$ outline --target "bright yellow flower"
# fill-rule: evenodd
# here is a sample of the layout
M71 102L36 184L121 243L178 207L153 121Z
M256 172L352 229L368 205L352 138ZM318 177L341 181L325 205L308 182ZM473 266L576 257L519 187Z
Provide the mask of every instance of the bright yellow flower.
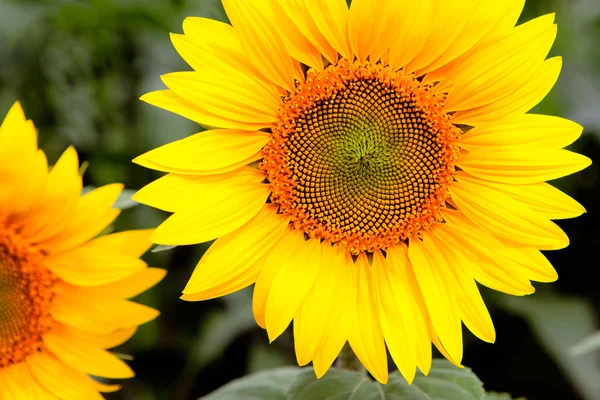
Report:
M139 258L150 246L150 230L129 231L107 235L93 239L120 214L112 206L122 189L120 184L104 186L81 197L82 186L77 154L73 148L67 149L49 173L45 154L37 146L37 133L32 121L26 120L20 105L16 103L9 112L0 129L0 400L47 399L76 400L102 399L100 393L118 390L119 386L102 384L87 375L109 378L131 378L135 374L126 364L106 350L124 343L135 333L137 326L153 319L159 314L156 310L127 300L154 285L164 277L164 270L148 268Z
M214 128L137 157L137 164L170 173L141 190L136 200L173 213L154 233L153 242L168 245L187 245L217 239L199 263L181 298L192 301L219 297L254 284L255 319L273 341L293 322L298 364L313 363L317 376L323 376L347 340L367 369L381 382L387 381L386 345L403 375L411 382L417 367L427 374L431 364L431 342L454 363L460 364L463 352L461 321L480 339L493 343L496 332L475 282L516 296L533 293L530 281L554 282L558 275L540 251L567 247L569 238L550 219L572 218L585 212L582 206L545 182L588 167L590 159L561 149L576 140L583 130L578 124L557 117L525 114L550 92L560 72L561 57L546 59L557 33L552 14L515 27L524 0L384 0L354 0L349 10L345 0L222 0L231 25L203 18L186 18L182 35L172 34L173 45L195 71L171 73L162 77L168 89L147 94L142 100Z

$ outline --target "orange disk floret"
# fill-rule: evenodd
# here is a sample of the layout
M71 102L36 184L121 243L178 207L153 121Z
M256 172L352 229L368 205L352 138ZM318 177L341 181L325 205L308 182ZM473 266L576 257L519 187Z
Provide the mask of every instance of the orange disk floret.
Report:
M420 82L412 75L394 71L383 65L366 62L342 60L320 72L309 71L304 82L297 84L296 91L285 99L278 123L272 130L272 140L265 146L261 165L272 188L271 201L278 204L280 212L291 216L291 225L309 236L344 245L353 254L391 248L440 220L440 209L445 207L448 196L447 184L451 181L458 152L456 141L461 131L451 123L450 118L443 110L443 98L430 92L431 87Z
M41 265L43 254L29 246L19 246L15 232L0 229L0 303L2 307L0 311L0 369L22 361L29 355L39 350L42 341L41 336L51 328L50 306L54 293L53 289L56 279L53 274Z

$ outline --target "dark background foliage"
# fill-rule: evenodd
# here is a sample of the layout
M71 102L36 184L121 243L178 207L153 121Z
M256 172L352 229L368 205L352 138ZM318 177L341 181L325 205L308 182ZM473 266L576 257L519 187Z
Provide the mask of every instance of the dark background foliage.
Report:
M180 32L184 16L200 16L226 20L219 0L90 0L86 1L0 0L0 114L4 114L17 98L40 130L40 144L53 162L69 143L76 145L82 160L89 161L85 183L96 186L119 181L135 191L159 175L132 164L130 159L153 148L199 131L199 127L183 118L142 103L138 96L161 87L160 74L187 68L170 44L168 32ZM487 390L505 391L532 399L600 399L599 339L595 336L600 299L595 272L600 234L600 190L598 184L598 164L583 172L554 183L583 203L589 213L572 221L558 221L572 239L569 249L547 254L561 275L556 284L536 284L537 294L522 299L484 291L499 336L495 345L484 344L466 332L464 362L484 381ZM207 244L148 254L145 259L152 265L167 268L170 272L163 282L138 299L162 310L161 318L142 327L136 337L118 351L132 355L137 378L123 383L123 391L106 396L110 399L193 399L247 373L294 363L293 342L289 333L269 346L266 335L253 321L248 290L217 300L198 303L186 303L177 298ZM572 118L586 127L585 134L572 148L600 161L600 149L597 139L600 128L600 3L596 0L528 0L523 21L555 10L560 31L553 53L563 55L565 63L558 85L535 111ZM126 210L116 224L116 229L156 227L167 215L141 206Z

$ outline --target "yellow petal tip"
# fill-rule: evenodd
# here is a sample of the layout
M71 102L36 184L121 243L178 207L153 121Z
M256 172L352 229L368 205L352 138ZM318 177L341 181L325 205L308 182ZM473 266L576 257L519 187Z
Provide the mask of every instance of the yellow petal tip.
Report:
M315 368L314 369L315 375L317 379L319 379L323 377L325 375L326 371L320 371Z
M144 157L144 155L139 155L141 156L138 156L132 160L132 163L137 164L141 166L145 166Z
M193 299L192 300L191 294L183 294L178 298L180 299L189 302L197 301L199 300Z

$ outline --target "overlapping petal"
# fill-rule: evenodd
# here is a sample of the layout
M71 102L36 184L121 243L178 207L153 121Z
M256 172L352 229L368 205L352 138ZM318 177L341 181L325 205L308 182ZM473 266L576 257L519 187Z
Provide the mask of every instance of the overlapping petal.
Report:
M258 262L285 233L289 219L277 214L274 205L265 205L256 216L237 230L216 240L199 262L183 291L183 300L202 300L215 297L219 297L242 288L254 282L259 272ZM223 291L224 287L229 289Z
M365 255L361 254L354 266L358 272L357 285L356 308L356 320L350 332L348 341L358 358L372 375L381 383L387 383L388 377L387 356L382 328L380 320L379 297L375 280L371 268Z
M268 15L264 11L264 5L259 2L249 2L237 0L223 0L223 5L228 17L236 31L237 36L247 56L256 67L269 79L275 84L287 90L292 91L294 84L294 61L289 55L284 42L267 19Z

